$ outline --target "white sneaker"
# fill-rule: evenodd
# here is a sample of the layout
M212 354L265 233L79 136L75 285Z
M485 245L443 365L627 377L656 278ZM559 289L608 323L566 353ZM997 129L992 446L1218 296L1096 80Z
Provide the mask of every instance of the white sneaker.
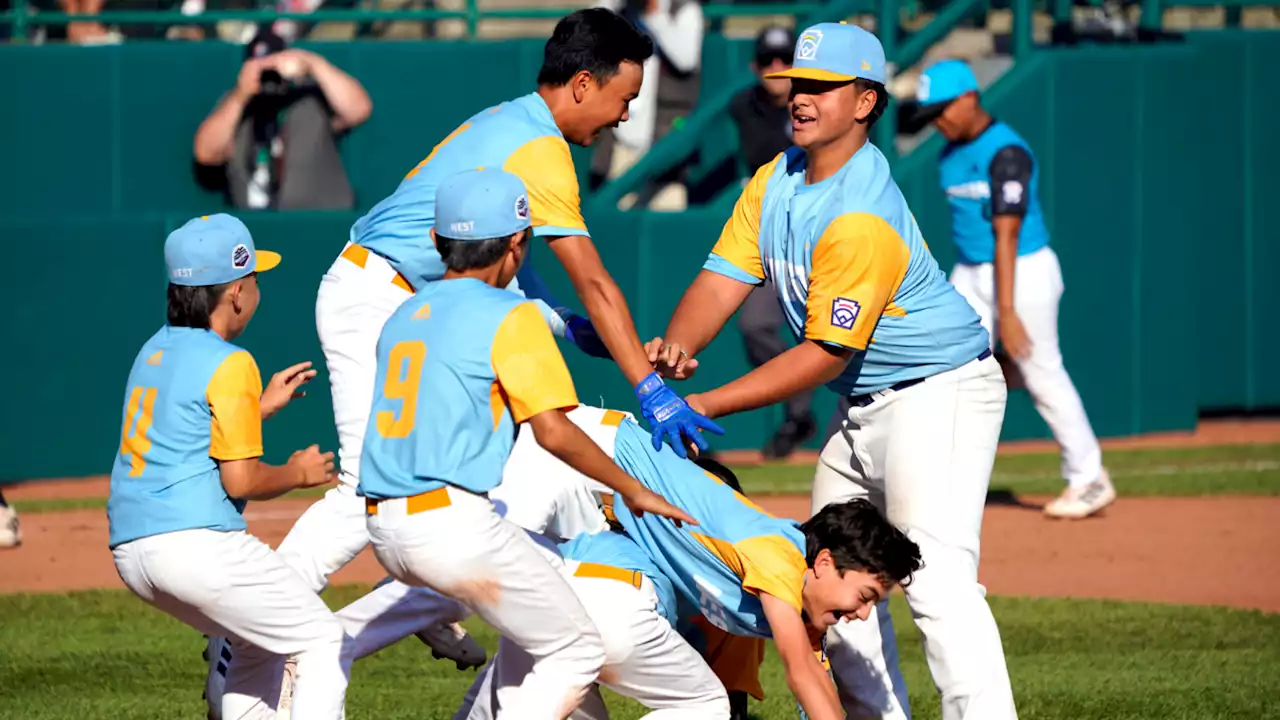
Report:
M0 548L10 548L20 546L22 541L20 526L17 513L11 506L0 506Z
M1117 494L1105 468L1097 480L1078 488L1067 487L1059 496L1044 507L1044 514L1049 517L1064 519L1082 519L1098 512L1116 501Z
M415 635L431 648L433 657L453 660L459 670L478 668L485 664L487 652L457 623L438 623Z

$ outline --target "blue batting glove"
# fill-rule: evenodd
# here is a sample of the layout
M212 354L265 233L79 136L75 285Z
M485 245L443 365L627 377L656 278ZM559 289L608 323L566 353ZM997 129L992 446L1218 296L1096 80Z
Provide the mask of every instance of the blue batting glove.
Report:
M703 452L709 448L700 431L705 430L722 436L724 432L716 423L695 411L679 396L666 385L658 373L654 372L642 380L634 389L643 415L650 425L652 432L652 440L655 450L660 450L664 438L680 458L687 458L682 436L690 439Z
M572 314L565 322L565 338L579 347L582 351L591 356L606 359L611 359L611 354L599 336L590 320Z

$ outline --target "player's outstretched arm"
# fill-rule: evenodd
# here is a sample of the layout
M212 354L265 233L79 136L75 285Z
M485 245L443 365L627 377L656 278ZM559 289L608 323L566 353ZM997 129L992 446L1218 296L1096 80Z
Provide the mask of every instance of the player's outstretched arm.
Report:
M763 610L769 623L777 651L784 666L785 677L789 688L810 720L843 720L844 716L836 689L828 673L814 653L803 618L797 609L782 599L762 592L759 596Z
M220 461L219 470L223 486L230 497L243 500L269 500L294 490L328 484L336 480L333 452L321 453L317 445L313 445L304 450L295 451L284 466L273 466L254 458Z
M706 393L688 396L689 403L710 417L714 418L767 406L784 401L800 392L815 389L839 377L854 354L852 350L812 341L804 341L736 380Z
M591 439L560 410L549 410L533 416L527 421L541 447L574 469L612 489L623 498L628 508L637 515L649 512L668 518L680 523L698 524L694 518L645 487L638 481L619 468Z
M755 285L703 269L686 291L676 309L663 337L653 339L645 345L649 361L665 378L682 379L690 377L697 368L696 355L715 338L727 322L746 300Z

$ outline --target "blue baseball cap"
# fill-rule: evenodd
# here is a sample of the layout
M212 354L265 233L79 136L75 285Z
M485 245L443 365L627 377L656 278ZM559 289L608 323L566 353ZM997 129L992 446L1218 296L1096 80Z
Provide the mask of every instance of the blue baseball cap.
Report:
M886 82L885 56L881 43L873 34L858 26L842 22L816 24L805 29L796 41L792 68L767 75L768 78L796 78L835 82L845 82L862 79L882 84Z
M169 282L176 285L189 286L209 286L227 283L244 277L254 272L264 272L278 266L282 256L273 252L256 250L248 229L239 219L227 214L195 217L168 235L164 250Z
M930 121L940 115L950 103L969 92L979 90L978 80L966 62L959 60L944 60L927 67L919 79L916 99L920 106L918 116L921 121Z
M510 236L531 226L531 216L525 186L518 176L497 168L478 168L452 175L441 182L436 190L435 229L438 235L455 240L476 241Z

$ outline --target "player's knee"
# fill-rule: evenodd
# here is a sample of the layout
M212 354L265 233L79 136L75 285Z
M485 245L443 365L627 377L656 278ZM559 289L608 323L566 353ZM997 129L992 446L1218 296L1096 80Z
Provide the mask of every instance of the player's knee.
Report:
M695 717L701 720L731 720L731 706L727 695L721 687L718 692L708 696L689 708L689 717Z

